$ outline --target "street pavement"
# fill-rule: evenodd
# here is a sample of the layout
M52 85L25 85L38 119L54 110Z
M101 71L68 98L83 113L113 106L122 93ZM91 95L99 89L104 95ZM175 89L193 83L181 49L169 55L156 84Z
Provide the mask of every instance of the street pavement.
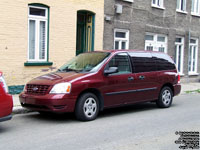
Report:
M17 114L31 112L31 111L21 107L19 100L19 95L13 95L13 101L14 105L13 110L13 114ZM182 87L181 91L181 95L184 94L186 94L186 91L191 91L195 90L200 89L200 82L194 82L192 83L184 83L180 84L182 85L181 89Z
M196 131L200 132L200 94L182 94L175 97L172 106L166 109L160 109L156 107L156 104L150 103L139 104L131 106L105 110L100 114L96 120L88 122L83 122L77 121L72 113L61 115L40 115L39 113L35 112L14 115L12 120L0 123L0 149L3 150L179 150L179 144L175 144L175 142L180 136L175 134L176 131Z

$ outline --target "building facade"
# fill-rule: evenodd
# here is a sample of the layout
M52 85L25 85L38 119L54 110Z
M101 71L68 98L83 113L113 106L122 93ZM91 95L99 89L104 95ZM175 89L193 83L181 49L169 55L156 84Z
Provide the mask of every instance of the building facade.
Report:
M1 65L0 70L3 71L5 77L8 85L9 85L11 90L17 90L17 86L23 88L23 86L28 81L37 76L54 71L70 59L81 52L92 51L95 49L103 49L103 36L104 0L87 0L87 2L83 0L61 0L57 1L53 0L0 0L0 63Z
M151 51L158 51L168 53L174 60L183 82L190 82L199 81L200 65L200 51L199 53L200 45L200 0L131 0L105 0L104 17L104 42L103 49L137 49Z

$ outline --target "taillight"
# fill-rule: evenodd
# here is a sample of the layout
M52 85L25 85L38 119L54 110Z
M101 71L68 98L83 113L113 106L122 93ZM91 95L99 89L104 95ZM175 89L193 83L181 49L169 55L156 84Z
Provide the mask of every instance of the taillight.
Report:
M180 83L180 75L178 73L178 83Z
M4 79L3 76L0 76L0 83L1 85L4 89L7 94L8 92L8 88Z

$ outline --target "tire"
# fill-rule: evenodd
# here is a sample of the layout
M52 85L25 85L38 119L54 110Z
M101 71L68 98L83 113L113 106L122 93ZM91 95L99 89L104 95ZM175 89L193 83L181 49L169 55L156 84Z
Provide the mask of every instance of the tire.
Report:
M171 106L173 99L173 93L170 87L166 86L162 88L160 92L158 100L156 102L158 107L163 108L167 108Z
M91 121L95 119L96 119L97 116L99 112L99 101L97 97L92 93L84 93L84 94L80 96L76 105L75 111L75 115L78 120L83 121Z

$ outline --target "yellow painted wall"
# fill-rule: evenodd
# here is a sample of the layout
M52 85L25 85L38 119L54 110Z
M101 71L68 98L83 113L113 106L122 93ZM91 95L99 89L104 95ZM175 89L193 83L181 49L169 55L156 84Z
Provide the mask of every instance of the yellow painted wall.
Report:
M76 19L78 10L86 10L91 11L95 13L95 41L94 45L96 50L101 50L103 46L103 29L104 7L104 0L38 0L0 0L0 69L3 73L8 85L23 85L27 82L33 78L52 71L43 72L44 69L49 69L49 66L24 66L24 62L27 62L28 44L28 4L33 3L39 3L47 5L50 7L50 14L49 51L49 61L54 63L52 67L58 68L68 60L75 56L76 52Z

